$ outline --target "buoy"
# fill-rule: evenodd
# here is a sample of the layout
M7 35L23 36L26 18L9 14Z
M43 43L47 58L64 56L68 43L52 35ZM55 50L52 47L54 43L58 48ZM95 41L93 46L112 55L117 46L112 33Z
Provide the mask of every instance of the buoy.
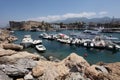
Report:
M84 55L84 57L87 57L88 56L86 52Z
M84 46L87 46L87 43L84 43Z
M89 44L91 45L89 46L94 47L94 44L92 43Z

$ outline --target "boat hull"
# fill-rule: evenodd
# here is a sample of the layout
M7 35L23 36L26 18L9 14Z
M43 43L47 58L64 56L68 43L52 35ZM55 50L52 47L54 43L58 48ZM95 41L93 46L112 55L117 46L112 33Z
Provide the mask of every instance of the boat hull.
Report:
M42 45L37 45L35 46L37 51L41 52L45 52L46 50L46 48Z

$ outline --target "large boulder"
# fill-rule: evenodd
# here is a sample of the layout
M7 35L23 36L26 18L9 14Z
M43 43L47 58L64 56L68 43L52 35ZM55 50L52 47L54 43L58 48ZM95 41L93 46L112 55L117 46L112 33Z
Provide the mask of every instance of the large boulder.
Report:
M22 78L17 78L19 79L15 79L18 80L25 80Z
M30 71L24 68L18 67L17 67L14 65L6 64L8 65L0 65L2 69L1 70L3 71L8 75L12 77L17 77L24 76L26 72L27 73Z
M7 76L9 75L7 75L2 71L0 69L0 80L14 80L11 78Z
M27 58L35 60L39 59L39 55L30 53L25 51L21 52L18 52L18 53L11 56L5 56L10 59L14 59Z
M98 76L101 76L103 74L108 74L108 70L103 66L96 65L92 65L92 66L86 68L85 70L85 74L89 77L96 80L98 79L99 80L100 77Z
M0 49L3 49L3 45L2 44L1 45L2 41L0 41Z
M17 44L13 44L8 43L4 44L3 43L3 48L6 49L16 50L19 51L17 50L22 50L23 48L23 46Z
M17 60L14 64L4 64L0 65L0 70L4 71L6 74L12 77L20 77L20 76L24 77L24 75L25 75L30 71L31 71L34 66L36 66L36 61L35 61L31 59L21 59Z
M16 36L10 35L7 39L9 43L10 43L17 40L19 38L14 37Z
M64 64L61 64L61 63L50 62L50 61L39 61L37 66L33 68L32 72L33 71L33 74L35 77L39 77L39 79L42 79L42 80L48 80L49 78L50 80L54 80L57 76L62 76L68 73L69 72L69 69L67 67L66 68ZM40 76L40 77L39 76Z
M7 30L0 30L0 41L4 42L4 41L8 42L7 39L9 36L9 31Z
M28 73L28 74L24 76L24 80L34 80L34 79L31 72Z
M106 74L102 75L103 79L106 80L120 80L120 62L115 62L117 63L110 63L105 65L106 68L109 72L109 74Z
M28 59L39 60L40 56L35 54L32 54L24 51L22 52L17 52L17 53L10 56L6 56L0 57L0 63L13 63L17 61L18 59L22 59L27 58Z
M34 59L21 58L22 59L19 59L13 64L17 67L19 67L31 70L33 70L31 69L37 65L36 61L32 60Z
M14 36L12 35L10 35L10 31L6 30L0 30L0 43L10 43L16 40L18 39Z
M33 76L38 77L39 77L39 80L54 80L59 77L62 77L70 73L71 72L80 72L81 74L81 72L85 67L89 67L90 66L85 59L80 56L76 55L78 54L73 53L72 54L63 60L59 62L55 62L45 61L39 61L37 62L37 66L33 68L32 73L33 71Z
M29 72L30 70L31 72L32 68L36 66L36 61L35 61L31 59L23 58L25 59L19 59L13 64L1 64L0 66L0 70L4 72L5 72L6 75L10 75L8 76L15 78L13 77L18 77L16 78L21 77L27 76L25 78L27 79L30 75L31 77L32 79L32 77ZM28 75L28 73L29 73L29 74ZM27 74L27 75L26 76L26 74Z
M75 65L79 66L83 67L81 66L88 67L90 66L88 62L81 56L78 55L74 53L71 54L66 58L62 61L60 62L63 63L67 66L69 67L73 67Z
M62 80L89 80L83 77L85 76L82 75L78 72L71 72L73 73L69 73L65 78L65 79Z
M0 57L5 56L10 56L17 53L18 52L16 52L12 50L5 50L1 48L0 49Z

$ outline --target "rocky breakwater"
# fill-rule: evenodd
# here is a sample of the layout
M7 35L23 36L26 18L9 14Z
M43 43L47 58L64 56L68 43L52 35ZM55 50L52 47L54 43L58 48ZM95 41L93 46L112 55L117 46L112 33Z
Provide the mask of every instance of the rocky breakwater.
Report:
M35 67L37 63L35 62L40 59L40 56L38 55L29 53L24 51L22 52L20 52L12 50L7 50L0 48L0 80L17 80L17 79L22 77L23 78L24 78L26 74L30 74L31 71L33 67Z
M120 76L120 72L116 71L120 69L120 62L116 63L105 64L101 65L90 65L83 57L76 55L78 54L72 53L72 54L68 56L68 57L63 60L59 62L43 61L37 61L37 65L32 69L32 75L38 79L39 80L119 80Z
M73 53L71 54L66 58L61 61L57 62L53 61L49 61L42 56L36 54L32 54L24 51L22 52L23 51L18 52L13 50L6 50L1 48L0 51L0 80L119 80L120 76L120 62L114 63L105 64L101 64L97 65L98 64L90 65L83 57L76 55L78 54Z
M37 65L36 61L41 59L43 60L47 60L43 57L41 57L38 55L26 52L27 51L23 51L22 52L23 46L11 43L15 40L16 40L16 38L10 35L9 36L9 31L5 30L0 30L0 80L19 80L19 78L22 78L22 80L24 79L26 80L30 79L33 80L34 77L31 74L32 68L36 66Z
M82 77L81 74L80 74L82 70L82 68L86 66L87 67L91 66L87 63L88 62L81 57L73 53L74 54L72 54L63 60L59 62L42 61L37 61L37 66L33 68L32 73L33 71L33 76L38 78L40 80L63 80L67 79L65 80L83 79L83 75Z

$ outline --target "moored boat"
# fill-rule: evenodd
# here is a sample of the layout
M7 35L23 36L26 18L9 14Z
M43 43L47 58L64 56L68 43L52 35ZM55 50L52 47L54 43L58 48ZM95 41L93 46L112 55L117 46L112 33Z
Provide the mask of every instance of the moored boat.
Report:
M37 45L35 46L38 51L42 52L46 51L46 49L44 45Z
M42 40L35 40L31 43L33 43L33 45L41 44L42 42Z
M54 40L55 38L56 37L52 34L49 34L48 36L48 40Z
M46 33L41 33L39 37L45 38L44 37L48 36L48 34Z
M113 40L118 40L118 38L117 37L113 37L111 34L110 36L102 35L101 38L105 40L110 40L115 41Z
M106 47L107 49L112 50L119 50L120 48L120 46L110 41L108 41Z
M32 45L33 41L33 38L32 40L31 35L25 35L21 43L19 43L25 47L23 48L26 48Z
M64 43L70 44L71 42L72 41L68 38L69 39L57 39L59 42Z

